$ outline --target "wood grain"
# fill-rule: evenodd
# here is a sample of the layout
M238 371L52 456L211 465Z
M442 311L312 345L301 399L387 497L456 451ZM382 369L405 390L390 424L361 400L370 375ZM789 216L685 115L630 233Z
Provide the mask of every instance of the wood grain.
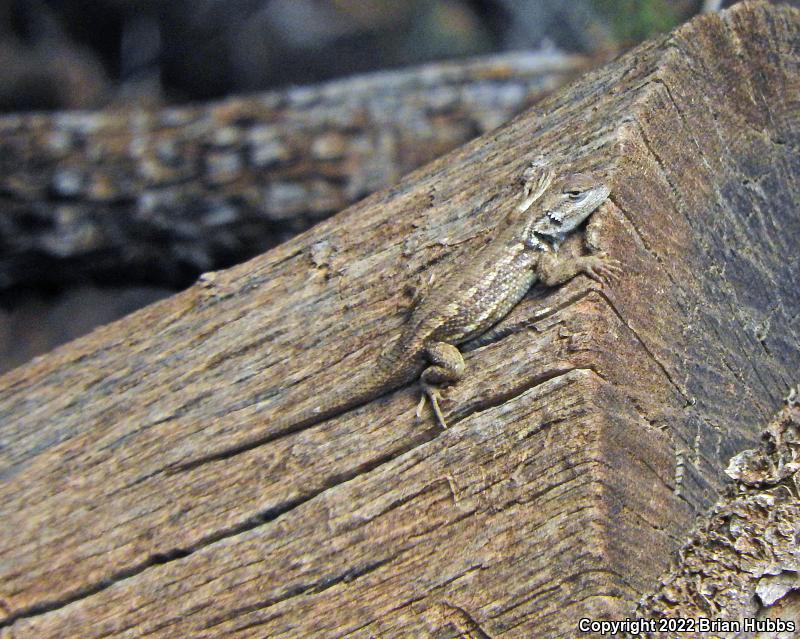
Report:
M552 637L573 636L579 617L625 617L655 582L697 511L715 502L729 457L751 443L779 404L800 363L798 279L798 50L800 14L789 8L746 2L727 12L697 19L663 40L647 43L499 129L445 156L265 255L228 270L0 377L0 626L8 637ZM623 262L627 274L606 290L580 278L557 290L536 289L509 315L492 341L466 353L469 376L446 392L447 432L413 416L419 390L412 385L341 416L300 430L271 428L275 416L302 411L365 366L398 334L411 304L404 285L459 267L487 237L516 193L522 167L542 153L558 166L609 170L613 197L564 250L580 251L583 241Z

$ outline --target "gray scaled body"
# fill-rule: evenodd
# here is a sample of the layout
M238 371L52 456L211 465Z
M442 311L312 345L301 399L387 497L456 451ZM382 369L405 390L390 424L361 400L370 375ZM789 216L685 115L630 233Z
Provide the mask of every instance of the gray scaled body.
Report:
M499 321L517 304L536 281L552 286L565 282L581 272L603 283L621 271L617 262L601 256L560 257L557 250L566 237L606 200L610 192L602 175L594 173L569 173L558 175L541 163L535 163L525 171L519 203L501 224L497 234L467 265L461 264L448 276L432 284L414 310L398 341L381 355L373 367L343 386L319 405L273 425L278 428L301 428L344 412L419 378L424 392L418 412L423 408L426 397L430 400L438 421L444 428L447 424L439 407L438 392L439 386L459 381L465 374L464 359L456 346L485 332Z

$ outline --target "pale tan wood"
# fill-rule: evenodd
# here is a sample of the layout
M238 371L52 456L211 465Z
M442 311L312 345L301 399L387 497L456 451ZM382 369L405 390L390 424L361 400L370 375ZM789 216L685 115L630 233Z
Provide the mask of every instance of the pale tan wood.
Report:
M487 637L573 636L579 617L624 617L652 587L697 512L715 501L729 457L756 438L759 424L775 411L798 365L797 235L798 11L745 3L728 12L695 20L664 40L648 43L482 139L474 141L255 260L211 276L188 291L112 324L0 378L0 598L7 635L26 637ZM581 277L555 291L538 288L511 313L492 342L467 353L468 378L447 391L443 407L452 428L442 433L429 417L415 421L418 388L409 386L336 418L295 432L271 428L274 417L318 404L339 384L368 365L401 329L411 300L405 285L443 274L469 258L513 201L523 167L541 153L563 168L604 168L613 173L611 202L591 218L585 240L623 262L626 276L604 291ZM584 238L576 237L565 250L580 250Z

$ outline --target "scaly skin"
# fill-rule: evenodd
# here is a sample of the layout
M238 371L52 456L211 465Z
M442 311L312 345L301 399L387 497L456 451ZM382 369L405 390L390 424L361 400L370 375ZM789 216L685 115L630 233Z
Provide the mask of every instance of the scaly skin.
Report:
M534 164L527 170L520 204L509 214L497 236L479 252L471 262L433 285L416 307L399 341L379 358L374 367L345 386L332 397L324 398L325 403L274 426L301 428L342 413L419 378L424 392L418 410L418 415L428 397L440 426L447 426L438 404L438 385L453 383L464 377L465 364L457 345L482 334L503 318L522 298L537 280L551 286L563 283L581 272L602 283L622 272L617 262L600 256L560 258L556 250L563 240L604 202L610 192L600 174L576 173L556 177L541 164Z

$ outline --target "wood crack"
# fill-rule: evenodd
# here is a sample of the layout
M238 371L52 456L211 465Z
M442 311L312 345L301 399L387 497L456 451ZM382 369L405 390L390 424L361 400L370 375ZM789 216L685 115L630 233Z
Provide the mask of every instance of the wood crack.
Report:
M682 200L679 187L670 179L666 164L660 154L656 152L642 122L638 119L634 117L633 121L638 131L643 144L655 162L664 181L668 186L672 194L672 209L681 215L690 227L692 226L692 219L680 204Z
M152 567L188 557L196 552L216 543L244 533L271 522L318 497L329 490L392 461L436 437L423 434L405 446L391 453L356 467L352 472L331 476L322 489L268 509L249 518L243 522L197 541L189 548L176 548L154 554L144 561L117 572L98 583L74 592L56 600L46 601L16 611L0 623L0 628L12 625L17 620L51 612L98 593L122 581L136 577Z
M568 367L564 368L555 368L534 376L524 384L515 387L504 393L498 392L488 399L476 401L469 409L463 412L456 411L453 417L447 416L451 427L455 424L459 423L478 413L482 413L489 409L498 407L521 396L527 392L550 381L564 376L574 371L589 370L576 367Z
M443 614L451 619L448 623L455 630L470 639L492 639L492 636L487 633L474 617L463 608L449 602L445 602L440 605L447 611Z
M210 619L204 629L211 629L237 617L266 609L299 596L319 594L338 585L350 583L394 561L400 555L391 555L391 556L350 569L324 578L310 584L303 584L293 587L280 596L266 599L247 606L232 609L223 616ZM266 622L261 619L241 625L235 629L240 632L247 629L261 626Z
M676 391L685 400L685 407L691 406L694 402L690 399L685 391L677 383L667 369L664 363L659 360L651 349L647 345L641 336L637 332L624 318L607 295L602 290L598 289L596 293L603 298L622 324L629 329L643 349L658 367Z

